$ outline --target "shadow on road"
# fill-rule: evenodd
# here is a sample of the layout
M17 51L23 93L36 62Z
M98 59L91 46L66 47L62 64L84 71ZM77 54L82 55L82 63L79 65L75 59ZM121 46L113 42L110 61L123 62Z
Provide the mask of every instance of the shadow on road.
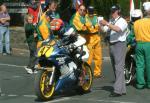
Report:
M93 90L103 90L111 93L112 91L113 93L113 87L111 86L103 86L101 87L94 87Z
M102 89L100 90L104 90L110 92L110 93L113 92L113 87L111 86L104 86L100 88Z
M83 93L78 93L78 92L74 90L70 90L68 91L62 91L58 93L57 93L52 97L53 98L46 101L51 101L61 99L66 97L70 97L79 95L83 95L91 92ZM36 97L35 102L40 102L38 103L43 102L47 102L45 101L44 101L38 98L37 99Z

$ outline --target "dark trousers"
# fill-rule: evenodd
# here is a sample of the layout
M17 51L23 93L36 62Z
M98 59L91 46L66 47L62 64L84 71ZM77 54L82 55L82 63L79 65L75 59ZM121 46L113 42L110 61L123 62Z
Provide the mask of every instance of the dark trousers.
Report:
M116 93L123 94L121 93L126 93L126 87L125 80L124 71L125 61L126 49L127 51L126 43L124 42L119 42L111 44L110 45L110 52L111 60L115 75L114 91Z
M36 53L36 48L37 50L36 46L36 42L29 42L28 44L30 55L28 66L29 68L34 69L34 67L36 64L37 60Z

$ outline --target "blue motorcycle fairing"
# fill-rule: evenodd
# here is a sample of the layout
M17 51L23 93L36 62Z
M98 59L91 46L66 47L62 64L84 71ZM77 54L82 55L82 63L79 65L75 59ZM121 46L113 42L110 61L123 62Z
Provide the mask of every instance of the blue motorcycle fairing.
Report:
M60 79L57 81L55 91L58 92L60 90L64 89L75 88L76 86L77 80L74 74L74 73L71 74L65 77ZM69 77L72 76L72 78Z
M49 59L49 60L54 61L55 61L55 63L59 68L57 69L61 69L61 66L65 64L66 65L72 61L73 61L73 57L72 59L68 54L69 54L68 50L66 50L66 49L62 47L63 48L59 48L56 44L54 47L54 50ZM64 89L66 88L67 90L68 86L70 88L74 86L75 86L75 85L77 78L76 80L75 75L73 71L72 73L67 76L62 77L62 78L60 77L56 85L55 91L59 91L60 89Z
M54 62L52 63L56 64L54 65L60 67L61 65L66 64L67 64L71 61L73 61L72 57L71 59L69 55L68 57L68 50L67 50L64 48L60 48L56 45L55 47L54 45L54 50L50 57L47 59Z
M65 64L65 65L69 66L67 65L71 62L75 62L74 61L72 57L71 58L69 54L70 54L69 50L68 50L64 47L59 47L57 42L53 47L54 49L51 55L49 56L51 57L46 58L45 56L45 61L46 59L47 63L51 63L55 66L57 67L55 68L61 70L62 69L61 66ZM76 87L77 79L75 76L74 69L73 72L72 72L68 74L63 76L63 77L61 76L59 77L57 83L56 82L56 87L55 91L58 91L65 88L72 88Z

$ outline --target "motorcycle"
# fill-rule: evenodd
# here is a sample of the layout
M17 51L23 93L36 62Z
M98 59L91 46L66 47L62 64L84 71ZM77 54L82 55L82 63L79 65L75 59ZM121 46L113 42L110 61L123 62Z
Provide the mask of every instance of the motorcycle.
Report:
M135 58L135 46L128 45L128 48L125 60L125 70L124 68L125 81L126 85L128 85L132 83L135 79L135 74L136 72L135 67L136 69Z
M84 47L82 45L80 50L77 48L70 49L68 45L70 44L72 40L71 36L68 36L63 39L59 40L51 40L43 45L38 52L38 59L39 57L38 64L39 62L38 72L35 77L35 85L34 83L35 88L35 92L38 98L42 100L47 100L52 99L53 96L63 90L69 90L69 89L78 91L76 92L78 93L85 93L90 91L92 85L93 79L93 74L90 66L86 62L82 60L82 56L86 54L85 53L82 48ZM76 54L80 54L80 56L76 58Z

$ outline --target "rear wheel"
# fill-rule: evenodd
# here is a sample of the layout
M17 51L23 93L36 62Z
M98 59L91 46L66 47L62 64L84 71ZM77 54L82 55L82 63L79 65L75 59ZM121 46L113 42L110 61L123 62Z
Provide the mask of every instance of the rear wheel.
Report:
M35 77L35 85L34 85L35 87L35 91L38 98L42 100L48 100L52 98L54 93L55 88L55 84L56 84L54 80L53 81L51 85L49 85L50 78L52 74L53 73L45 70L39 70L39 71Z
M82 68L81 73L79 79L79 85L80 85L78 89L78 92L81 93L85 93L90 92L91 86L92 86L93 78L93 74L90 66L85 62L82 63Z
M134 80L135 76L135 63L134 58L130 56L130 57L127 58L125 62L125 71L124 69L125 79L126 85L128 85Z

